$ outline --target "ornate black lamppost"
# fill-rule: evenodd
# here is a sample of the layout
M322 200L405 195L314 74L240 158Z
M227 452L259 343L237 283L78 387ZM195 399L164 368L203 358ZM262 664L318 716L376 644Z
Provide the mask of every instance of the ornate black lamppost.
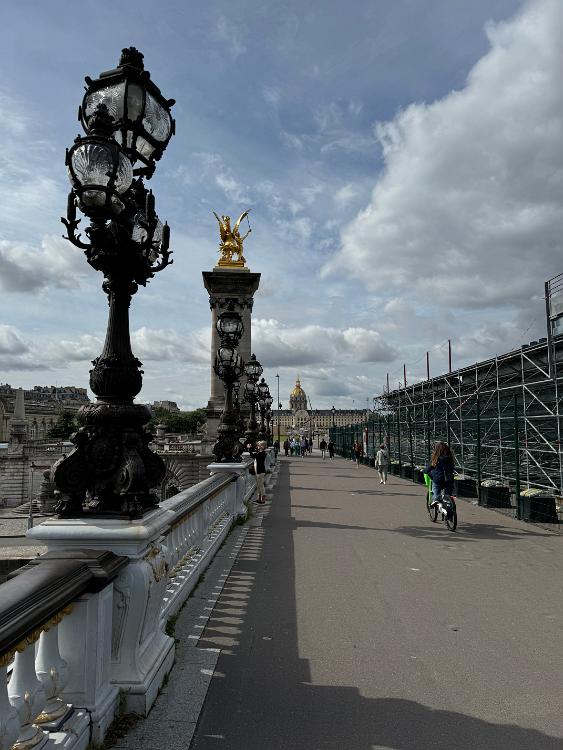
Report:
M97 397L96 403L85 405L78 413L79 430L72 439L76 447L53 466L53 477L61 497L56 509L61 517L89 515L138 518L158 503L154 490L162 481L166 470L161 458L149 450L150 434L143 429L151 416L147 407L132 402L142 387L142 363L132 354L129 329L129 305L138 288L171 263L168 226L161 223L155 211L154 195L144 186L142 178L151 176L174 131L170 108L174 102L163 97L143 67L143 55L133 48L123 50L118 68L102 74L95 82L86 77L87 89L79 115L87 135L78 138L65 157L72 188L68 200L65 224L70 242L84 251L89 264L104 274L103 289L108 296L109 316L104 346L90 373L90 388ZM89 219L85 242L77 230L76 207Z
M269 387L264 378L263 377L257 387L258 391L258 402L260 417L260 424L258 436L259 440L268 440L268 436L265 419L268 408L268 399L271 406L272 401L270 396Z
M239 440L239 415L233 407L233 394L234 386L239 380L244 370L244 363L238 351L238 345L244 331L244 327L241 315L234 309L234 305L230 304L227 309L219 316L216 326L220 339L221 345L217 352L214 368L217 375L223 381L225 388L225 403L220 423L217 429L218 439L213 448L213 452L218 462L232 463L241 461L242 446Z
M272 433L271 426L272 414L271 407L273 403L273 398L269 394L265 399L266 412L265 416L266 422L266 429L268 445L272 445Z
M254 447L258 438L258 425L256 419L256 405L259 400L259 394L257 382L263 372L263 368L253 353L250 359L245 366L245 373L247 380L243 396L243 402L248 403L250 407L250 415L247 426L246 438Z
M239 437L243 436L245 432L246 426L245 420L241 410L240 395L240 381L234 382L233 391L233 409L236 415L237 432Z

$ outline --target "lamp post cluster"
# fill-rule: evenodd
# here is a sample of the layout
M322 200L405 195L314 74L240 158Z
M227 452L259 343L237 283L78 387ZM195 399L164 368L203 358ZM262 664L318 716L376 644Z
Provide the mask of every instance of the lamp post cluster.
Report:
M232 302L219 317L217 323L220 345L216 355L214 369L219 378L223 381L225 389L225 402L218 430L218 438L213 448L213 453L218 463L240 462L244 448L241 440L244 436L247 443L254 445L258 439L271 443L271 432L270 428L272 399L265 378L260 378L263 372L262 366L253 353L248 362L244 363L238 351L238 345L244 331L244 325L240 314L236 310ZM240 403L240 379L243 373L246 377L246 383L241 400L250 406L250 413L245 432L245 426ZM259 426L256 420L257 408L260 419Z
M118 66L94 80L86 78L86 92L78 114L86 135L78 136L66 155L66 164L72 188L68 198L66 218L61 219L67 228L67 239L84 251L88 264L105 275L102 287L108 298L109 312L105 343L90 372L90 387L97 398L96 403L85 405L78 413L79 430L73 437L75 448L53 466L53 477L60 494L57 510L61 516L74 517L92 514L117 517L138 517L159 502L151 489L159 485L165 474L164 463L149 448L150 434L143 428L151 416L147 406L133 403L142 386L142 363L132 354L129 327L129 307L133 294L170 263L169 226L161 222L155 210L155 197L142 181L151 177L175 129L170 110L175 100L165 99L144 68L143 55L134 48L123 49ZM78 230L77 208L89 221L84 240Z
M244 325L241 316L235 309L232 302L219 317L216 326L220 341L220 345L215 358L214 370L225 386L225 403L218 430L218 438L213 448L213 452L217 461L230 463L239 461L242 453L242 446L239 440L240 432L240 405L238 399L239 388L236 388L236 396L233 402L233 394L240 378L244 371L244 363L238 351L238 344L244 332Z

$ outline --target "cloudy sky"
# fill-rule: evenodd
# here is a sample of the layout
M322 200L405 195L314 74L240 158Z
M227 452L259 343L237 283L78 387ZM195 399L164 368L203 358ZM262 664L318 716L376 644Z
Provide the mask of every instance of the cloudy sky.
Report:
M303 0L213 0L202 2L137 0L134 14L126 3L10 0L2 5L3 26L10 29L0 49L0 381L18 385L87 385L90 360L100 352L108 311L99 276L73 246L61 239L68 187L63 154L80 129L75 115L82 96L84 74L93 77L117 63L121 47L135 45L144 53L146 66L166 96L175 98L176 134L151 181L159 213L171 226L175 262L134 297L131 314L133 345L146 370L141 400L173 399L186 409L202 406L209 396L209 306L200 276L217 262L218 233L212 211L234 215L251 206L252 230L245 253L252 270L263 274L254 309L253 346L272 386L279 371L283 405L298 373L314 407L358 407L381 390L387 371L396 385L406 362L410 382L425 374L425 352L429 349L433 375L445 371L448 338L452 339L455 366L468 364L544 335L543 281L563 271L563 3L559 0Z

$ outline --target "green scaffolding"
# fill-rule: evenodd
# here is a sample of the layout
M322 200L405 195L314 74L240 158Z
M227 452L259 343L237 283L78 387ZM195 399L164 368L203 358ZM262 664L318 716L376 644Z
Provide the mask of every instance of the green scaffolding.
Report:
M375 407L368 419L356 424L331 429L331 437L339 454L349 458L354 440L361 440L364 446L364 463L371 463L380 443L387 443L392 466L399 466L399 472L414 479L421 469L428 465L433 446L440 440L448 443L454 452L457 473L475 479L478 489L486 478L508 486L515 492L534 487L560 496L563 485L563 464L561 446L561 395L563 391L563 335L548 341L533 342L507 354L424 381L384 393L375 399Z

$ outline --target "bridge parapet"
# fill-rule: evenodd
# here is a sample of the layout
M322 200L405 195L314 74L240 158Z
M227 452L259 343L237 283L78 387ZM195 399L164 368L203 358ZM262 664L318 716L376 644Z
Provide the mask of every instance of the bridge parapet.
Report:
M209 466L214 473L207 479L169 499L140 519L51 519L29 531L29 535L47 545L48 552L21 569L15 577L0 586L0 750L64 746L65 750L86 750L89 744L101 744L118 707L120 691L128 708L146 716L174 660L174 640L164 633L168 618L179 611L236 519L244 514L255 490L255 478L249 474L250 458L234 468Z

